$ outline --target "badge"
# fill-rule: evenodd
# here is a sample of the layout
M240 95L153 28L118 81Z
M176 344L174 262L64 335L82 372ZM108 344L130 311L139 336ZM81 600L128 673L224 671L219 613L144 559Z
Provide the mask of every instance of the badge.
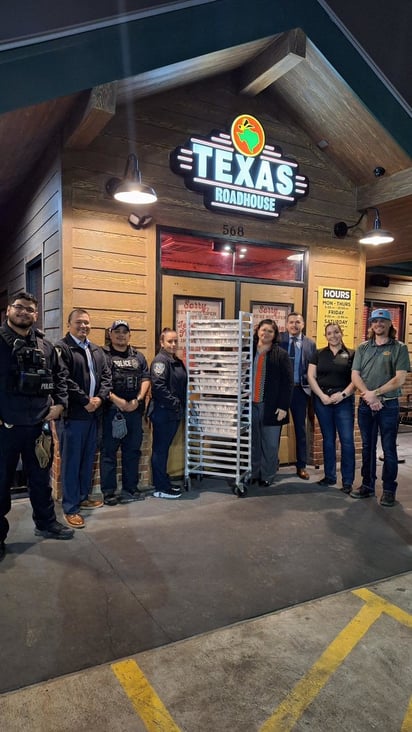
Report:
M160 376L164 374L166 367L164 363L160 362L156 362L153 366L153 372L156 376Z

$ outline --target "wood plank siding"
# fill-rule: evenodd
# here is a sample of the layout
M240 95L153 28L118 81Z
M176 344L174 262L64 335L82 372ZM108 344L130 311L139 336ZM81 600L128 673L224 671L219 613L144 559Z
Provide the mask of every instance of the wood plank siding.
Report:
M43 297L41 307L43 318L42 326L49 339L54 340L60 337L61 329L61 280L62 276L60 259L61 249L61 226L62 204L60 154L56 146L51 146L49 152L38 166L23 191L18 205L13 212L14 227L10 227L10 234L3 235L9 239L4 247L0 267L0 281L5 284L9 296L27 287L26 278L26 270L32 261L40 256L42 268Z
M119 314L130 320L133 330L133 341L151 358L155 349L156 226L171 226L215 235L222 234L223 223L244 228L245 240L278 242L308 246L313 257L318 246L322 246L322 273L310 265L308 287L308 333L313 336L316 331L316 289L318 282L341 284L349 280L359 293L359 303L363 306L364 255L359 246L334 239L332 232L335 221L355 219L355 192L350 183L310 141L300 129L277 121L273 100L262 95L258 98L246 99L237 93L230 75L224 74L206 83L202 82L150 97L119 107L115 116L85 151L67 150L63 157L65 227L63 239L63 255L65 263L70 263L71 284L65 279L65 311L69 311L74 304L81 304L91 311L95 340L102 341L104 328ZM310 179L310 195L292 208L285 209L277 221L264 221L232 215L219 216L205 209L202 196L186 189L182 178L169 169L169 153L193 134L207 135L212 129L226 129L236 115L246 111L255 115L263 124L268 142L280 145L284 153L295 158L300 163L300 171ZM122 177L127 155L132 151L137 154L143 180L155 188L159 201L149 209L155 221L148 229L135 232L126 221L131 208L139 213L148 213L146 209L134 209L111 199L105 191L105 183L111 176Z

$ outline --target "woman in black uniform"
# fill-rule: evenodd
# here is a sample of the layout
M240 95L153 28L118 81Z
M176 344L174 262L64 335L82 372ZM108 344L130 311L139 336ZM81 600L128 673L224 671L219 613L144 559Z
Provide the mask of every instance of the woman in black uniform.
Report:
M155 488L154 497L172 499L181 497L181 491L173 486L167 472L167 466L169 450L184 414L186 401L187 373L183 362L176 356L177 342L177 332L169 328L164 328L160 337L160 350L154 359L151 365L152 398L149 410L149 414L153 428L152 453L152 477Z
M346 347L342 341L343 336L340 324L336 322L329 322L325 328L325 334L328 344L325 348L318 350L308 366L308 380L311 387L314 401L314 410L319 422L323 438L324 471L326 475L317 483L323 486L334 485L337 479L336 470L336 432L338 433L341 447L341 469L343 486L342 491L349 494L352 488L355 470L354 415L354 387L351 381L351 370L354 352Z

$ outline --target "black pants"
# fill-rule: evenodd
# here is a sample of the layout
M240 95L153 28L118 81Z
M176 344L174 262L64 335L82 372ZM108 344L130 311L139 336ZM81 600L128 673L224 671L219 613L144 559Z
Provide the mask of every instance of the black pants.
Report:
M36 525L40 530L44 530L56 519L50 481L50 467L52 459L47 468L41 468L35 454L35 441L41 432L42 424L31 426L14 426L8 429L4 425L0 425L0 437L2 449L2 456L0 462L0 541L4 541L8 532L9 524L6 516L11 508L11 489L20 454L22 457L23 467L26 473L30 499L33 511L33 519Z

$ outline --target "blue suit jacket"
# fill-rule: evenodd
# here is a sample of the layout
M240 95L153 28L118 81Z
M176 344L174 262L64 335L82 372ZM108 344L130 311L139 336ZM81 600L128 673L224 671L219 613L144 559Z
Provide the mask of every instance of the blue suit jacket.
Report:
M311 391L307 378L308 364L316 352L316 345L313 340L306 336L302 336L302 350L299 368L299 382L306 394L310 395ZM289 332L281 333L280 347L288 351L289 341Z

